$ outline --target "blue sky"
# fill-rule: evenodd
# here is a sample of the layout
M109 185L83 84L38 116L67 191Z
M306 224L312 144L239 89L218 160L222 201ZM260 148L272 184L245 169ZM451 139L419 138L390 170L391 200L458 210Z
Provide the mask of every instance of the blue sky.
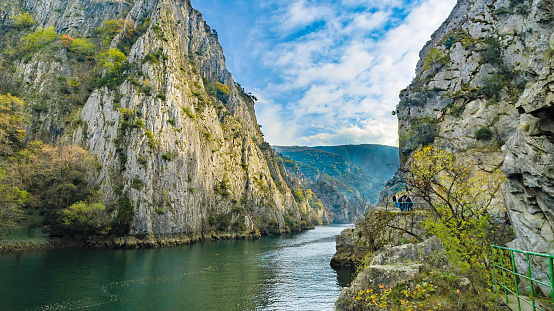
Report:
M258 120L267 141L273 145L330 145L371 143L397 146L397 119L390 114L398 102L398 94L413 79L419 51L452 10L457 0L232 0L191 0L192 6L203 14L205 21L218 32L229 70L237 82L259 98L255 107Z

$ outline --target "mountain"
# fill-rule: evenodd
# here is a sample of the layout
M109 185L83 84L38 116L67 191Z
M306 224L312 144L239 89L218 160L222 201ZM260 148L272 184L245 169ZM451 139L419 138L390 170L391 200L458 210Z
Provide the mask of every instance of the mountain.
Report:
M394 147L375 145L346 145L340 146L305 147L297 146L290 147L282 146L274 146L275 151L292 160L304 177L303 183L309 188L315 187L315 183L325 183L331 186L325 189L334 189L345 197L345 201L357 197L362 197L369 202L377 202L379 192L389 178L393 176L398 166L398 149ZM290 170L291 165L287 166L285 162L285 167Z
M359 145L322 146L315 146L313 148L332 153L340 156L353 163L365 171L370 175L377 178L382 178L389 179L396 171L399 164L399 159L398 148L389 146L370 144L363 144Z
M418 147L432 143L455 154L457 158L472 160L475 171L491 172L501 167L507 179L501 190L502 198L491 210L492 215L503 215L506 209L517 237L511 244L515 248L542 253L554 253L554 123L553 76L554 34L554 15L551 1L520 1L460 0L446 20L421 51L414 80L400 95L400 102L395 111L399 121L399 144L402 166L409 162L413 153ZM538 266L541 281L548 281L548 266ZM515 261L521 271L526 271L525 262Z
M190 0L80 1L12 0L0 3L0 94L9 100L9 112L17 116L18 129L10 132L23 135L13 152L22 157L31 142L39 142L53 147L67 145L81 147L88 157L96 159L93 170L76 180L69 181L67 185L78 188L85 184L96 195L83 194L82 201L101 203L106 208L95 221L112 224L104 228L108 235L118 226L118 235L131 235L160 240L167 236L210 236L220 233L234 235L284 232L309 227L317 213L304 197L292 194L302 190L298 181L287 175L283 165L275 161L275 152L263 138L255 117L254 98L235 82L225 66L225 58L216 33L202 19L202 15L191 7ZM69 208L80 197L74 196L50 206L47 213L53 222L81 210ZM47 205L35 201L37 209L44 211ZM17 188L32 191L32 187L22 183ZM21 109L15 110L14 103L21 103Z

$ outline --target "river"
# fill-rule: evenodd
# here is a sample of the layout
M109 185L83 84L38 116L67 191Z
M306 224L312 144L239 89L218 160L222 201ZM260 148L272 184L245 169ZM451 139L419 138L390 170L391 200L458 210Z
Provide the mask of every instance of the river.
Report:
M300 233L249 241L207 241L188 246L154 249L124 250L78 250L74 249L44 250L0 254L0 310L327 310L331 310L342 286L346 286L349 281L349 273L338 274L328 265L335 251L334 236L350 225L319 226L318 228Z

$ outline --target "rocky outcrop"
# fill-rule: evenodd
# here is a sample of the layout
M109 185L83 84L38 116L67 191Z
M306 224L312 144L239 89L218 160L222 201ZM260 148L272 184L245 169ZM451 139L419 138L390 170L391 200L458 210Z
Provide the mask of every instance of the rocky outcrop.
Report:
M552 41L554 18L552 11L552 1L459 0L449 17L435 33L420 53L415 79L400 95L401 100L397 108L399 123L401 165L409 161L411 153L420 146L432 143L453 153L459 158L472 160L476 165L475 169L487 172L502 168L508 179L502 190L503 198L492 209L501 214L506 206L517 237L513 245L523 250L547 253L553 253L554 202L552 166L553 137L552 74L554 45ZM548 272L543 263L538 273L543 275Z
M516 133L512 136L503 149L506 153L503 170L509 179L503 190L504 197L517 238L510 246L514 248L548 254L554 254L554 114L553 95L551 86L554 81L554 77L550 74L542 77L530 90L526 91L517 103L518 109L525 112L520 119L520 125ZM549 283L549 273L548 260L531 256L532 263L535 268L533 276L545 283ZM520 271L526 271L527 265L525 256L515 256ZM550 290L542 286L543 292L548 295ZM527 287L526 281L521 285Z
M122 23L123 29L97 49L122 49L128 57L125 66L116 76L105 70L97 77L91 74L94 68L92 58L78 58L60 43L52 43L47 53L29 54L25 60L13 55L13 89L19 91L31 109L28 140L39 139L55 144L76 143L85 147L98 159L98 174L92 177L111 213L108 217L117 217L120 199L128 200L132 206L132 221L130 234L140 236L189 235L209 235L216 231L277 233L309 227L314 221L314 215L305 198L294 198L293 194L301 185L286 174L283 166L275 160L275 153L263 138L255 117L253 99L236 83L225 67L225 59L216 35L187 0L96 1L92 0L20 0L22 11L31 13L35 21L32 29L52 27L58 35L65 34L98 42L98 27L109 21ZM9 49L14 38L7 35L0 44L1 49ZM134 32L125 32L126 27L134 28Z
M388 247L397 246L407 242L413 242L422 241L425 236L421 221L425 218L421 212L405 212L389 211L383 208L373 208L365 215L364 219L360 219L356 224L355 228L343 230L340 235L336 235L336 252L331 261L331 266L335 268L342 267L354 268L363 264L364 257L368 254L379 251L384 247Z
M316 182L306 185L316 196L323 206L327 208L331 213L332 223L351 223L354 219L354 211L349 205L349 200L341 193L337 189L337 188L325 180L320 179Z
M397 170L394 175L391 179L386 182L384 189L380 193L378 202L377 206L382 207L393 208L392 196L396 194L397 196L401 193L404 193L406 189L402 178L402 174L400 170Z
M442 243L438 237L434 236L425 241L417 244L406 244L399 246L384 249L381 253L375 256L371 262L356 278L352 283L350 287L343 288L335 305L337 310L382 310L382 308L375 306L365 306L356 297L360 291L372 290L377 292L383 289L390 289L396 286L410 281L420 272L434 268L443 269L447 268L449 263L444 252Z

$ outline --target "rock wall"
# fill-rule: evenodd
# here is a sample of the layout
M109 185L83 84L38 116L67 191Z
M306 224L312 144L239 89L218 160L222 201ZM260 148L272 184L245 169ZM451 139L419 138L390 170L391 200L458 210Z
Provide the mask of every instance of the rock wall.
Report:
M552 145L553 129L552 78L554 42L552 42L554 17L552 0L520 1L495 0L459 0L449 17L435 33L420 53L415 80L401 93L398 107L401 165L407 162L413 151L422 145L433 143L463 158L474 160L477 169L489 172L501 167L509 179L503 188L503 200L496 203L495 209L500 212L507 206L516 234L515 247L525 250L552 254L554 245L554 207Z
M106 203L117 212L117 199L128 198L132 204L134 216L130 234L137 235L208 234L216 230L225 231L246 230L278 233L308 227L315 219L306 199L296 201L291 193L301 185L285 174L284 167L275 160L275 153L263 138L255 117L253 100L234 80L225 67L225 58L216 36L188 0L139 0L130 2L83 0L20 0L22 11L31 13L35 21L34 27L53 27L58 34L67 34L77 37L94 37L99 26L110 20L126 19L125 27L143 27L144 33L128 46L127 63L123 78L113 87L95 85L82 100L82 106L69 107L60 105L68 96L52 92L64 78L94 79L89 61L79 62L70 61L66 48L53 49L50 56L32 55L30 59L18 61L14 67L15 86L22 90L22 96L30 106L44 105L44 109L31 111L30 139L41 139L53 143L77 143L87 148L99 160L98 173L94 178ZM123 31L108 42L110 48L118 48L125 38Z
M447 269L449 265L448 260L444 252L442 243L438 237L434 236L418 244L406 244L399 246L387 248L373 258L369 265L364 268L357 276L350 286L342 289L339 297L335 304L336 310L344 311L349 310L380 310L384 309L377 304L370 304L366 305L361 301L356 299L360 291L372 290L377 293L385 288L390 289L401 284L412 281L415 277L419 273L433 269Z

